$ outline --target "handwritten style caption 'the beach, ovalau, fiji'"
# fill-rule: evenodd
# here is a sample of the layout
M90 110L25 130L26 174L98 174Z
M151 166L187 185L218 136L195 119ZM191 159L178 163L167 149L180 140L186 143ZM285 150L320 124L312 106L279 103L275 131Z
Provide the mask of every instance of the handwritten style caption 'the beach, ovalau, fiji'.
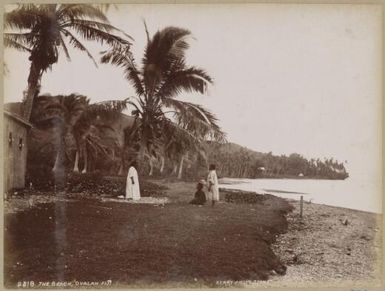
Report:
M98 281L79 281L76 280L72 281L48 281L50 282L44 281L20 281L17 283L17 287L20 288L28 288L55 287L61 287L59 288L68 287L79 287L84 286L82 287L104 286L111 286L112 284L112 280Z

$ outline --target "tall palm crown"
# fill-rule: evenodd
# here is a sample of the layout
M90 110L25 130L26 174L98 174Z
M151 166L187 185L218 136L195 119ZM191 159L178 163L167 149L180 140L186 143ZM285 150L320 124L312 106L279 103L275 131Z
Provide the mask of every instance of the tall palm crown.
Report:
M38 94L40 84L41 74L58 61L60 48L66 56L70 60L68 45L74 48L84 52L96 63L91 54L78 38L80 36L83 40L97 41L103 44L105 43L114 48L121 46L129 47L132 44L126 38L131 38L124 33L124 38L113 34L120 30L109 24L107 18L100 9L88 4L43 4L41 5L30 4L26 5L20 5L15 9L5 15L4 27L5 31L4 36L4 43L6 47L10 47L22 51L29 52L31 64L28 80L28 89L26 95L26 102L24 110L24 118L29 119L32 107L34 97Z
M215 116L200 106L192 103L180 101L174 98L184 91L204 93L208 84L212 83L212 79L203 69L187 66L185 59L185 53L189 46L186 38L192 35L188 30L175 27L168 27L157 32L151 39L146 28L147 42L141 68L138 68L132 55L127 48L118 48L105 52L101 59L102 63L110 63L123 68L126 78L135 88L137 96L131 104L136 108L132 113L140 119L141 150L146 147L149 151L160 138L165 126L170 126L171 119L167 118L164 109L166 107L171 108L174 115L173 123L179 126L172 126L176 130L181 130L189 135L198 133L190 131L193 127L197 130L199 126L202 138L208 134L216 138L225 136L217 124Z

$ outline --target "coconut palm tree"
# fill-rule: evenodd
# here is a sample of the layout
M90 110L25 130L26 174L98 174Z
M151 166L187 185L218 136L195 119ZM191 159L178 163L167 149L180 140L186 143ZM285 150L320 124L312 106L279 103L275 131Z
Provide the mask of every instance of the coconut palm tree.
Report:
M108 151L112 153L113 159L115 156L114 148L108 148L100 138L105 135L105 131L108 130L115 132L115 136L118 140L115 143L123 152L124 142L118 142L120 135L124 140L124 128L116 130L113 123L122 117L121 112L127 108L127 100L109 100L88 105L77 120L73 128L74 130L74 136L76 143L76 151L73 172L79 172L79 163L80 159L83 159L83 167L82 174L87 172L89 157L92 156L96 157L100 153L104 155L104 157L109 158ZM131 126L133 122L129 120L129 126ZM123 160L123 153L121 152L121 160Z
M72 94L67 96L60 95L56 96L45 95L39 96L34 104L34 109L31 115L31 121L38 126L43 126L48 123L53 124L58 128L59 132L58 141L56 147L56 156L54 165L52 170L55 172L62 168L66 153L68 157L68 146L66 146L68 137L73 135L74 127L88 105L89 101L87 97L76 94Z
M88 4L43 4L39 5L31 4L25 4L5 14L4 23L4 45L21 51L29 53L29 61L31 61L30 70L28 78L28 86L24 97L25 101L23 113L24 118L29 120L34 99L38 95L42 73L58 61L59 53L61 49L70 61L69 46L84 52L96 63L91 54L79 39L79 37L88 41L97 41L102 44L106 44L116 49L121 46L129 47L131 45L128 34L121 37L115 34L122 31L109 24L106 15L98 8Z
M127 100L111 100L90 104L88 98L84 96L75 94L65 96L57 96L43 95L38 97L35 102L31 117L32 122L38 127L43 128L48 125L50 126L54 125L58 131L58 139L56 143L56 156L53 171L55 172L63 168L63 163L66 157L71 160L70 148L76 147L74 166L74 172L79 172L79 161L83 160L83 169L82 174L86 172L89 165L89 160L95 160L100 155L105 159L110 159L109 154L110 150L102 138L105 136L105 129L114 131L113 122L120 117L120 113L126 108ZM122 133L119 132L114 135L124 134L122 129Z
M141 68L137 66L129 48L119 47L105 52L101 59L101 63L110 63L123 69L125 78L131 83L136 91L136 95L129 103L135 108L132 113L139 120L136 124L140 137L140 145L139 157L143 158L146 152L150 155L156 155L163 141L162 136L166 125L198 143L203 136L211 136L215 138L223 135L213 115L200 106L192 103L180 101L174 98L184 91L204 93L208 84L212 83L212 79L203 69L187 66L185 59L185 53L189 46L186 39L192 34L186 29L174 27L168 27L157 32L151 39L146 28L147 42ZM192 129L198 130L198 127L202 132L201 136L194 135Z

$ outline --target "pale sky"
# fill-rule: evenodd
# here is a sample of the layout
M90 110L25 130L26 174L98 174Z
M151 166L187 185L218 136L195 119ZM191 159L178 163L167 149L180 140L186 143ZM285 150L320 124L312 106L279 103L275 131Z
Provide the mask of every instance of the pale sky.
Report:
M189 29L194 36L187 57L188 63L205 69L215 82L206 96L182 94L180 98L205 105L220 119L220 124L228 136L228 140L261 152L272 152L277 155L296 152L308 158L332 157L342 161L349 161L346 166L352 177L364 175L375 181L380 180L381 152L381 132L382 30L380 5L270 5L266 4L220 5L120 5L118 10L111 8L108 13L111 23L127 32L135 39L133 51L139 64L146 40L142 19L146 20L150 35L167 26L176 26ZM100 65L97 69L87 55L71 50L72 62L67 62L64 56L42 79L42 93L59 94L79 93L88 96L93 102L108 99L122 99L134 95L134 91L124 78L121 70L110 65ZM26 88L29 65L28 55L6 49L5 59L9 72L5 79L5 102L22 100L22 91ZM98 57L99 46L91 45L94 56Z

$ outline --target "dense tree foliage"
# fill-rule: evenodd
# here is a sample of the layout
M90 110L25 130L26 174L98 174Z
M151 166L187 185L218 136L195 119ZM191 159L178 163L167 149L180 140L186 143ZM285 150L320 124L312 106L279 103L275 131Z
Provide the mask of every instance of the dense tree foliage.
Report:
M332 179L344 179L349 176L345 168L344 164L337 161L332 158L316 159L312 159L308 160L299 154L295 153L288 156L284 155L276 156L271 153L264 153L256 152L232 143L225 144L211 143L208 149L208 155L209 161L216 164L219 172L222 177L253 178L265 178L294 177Z

